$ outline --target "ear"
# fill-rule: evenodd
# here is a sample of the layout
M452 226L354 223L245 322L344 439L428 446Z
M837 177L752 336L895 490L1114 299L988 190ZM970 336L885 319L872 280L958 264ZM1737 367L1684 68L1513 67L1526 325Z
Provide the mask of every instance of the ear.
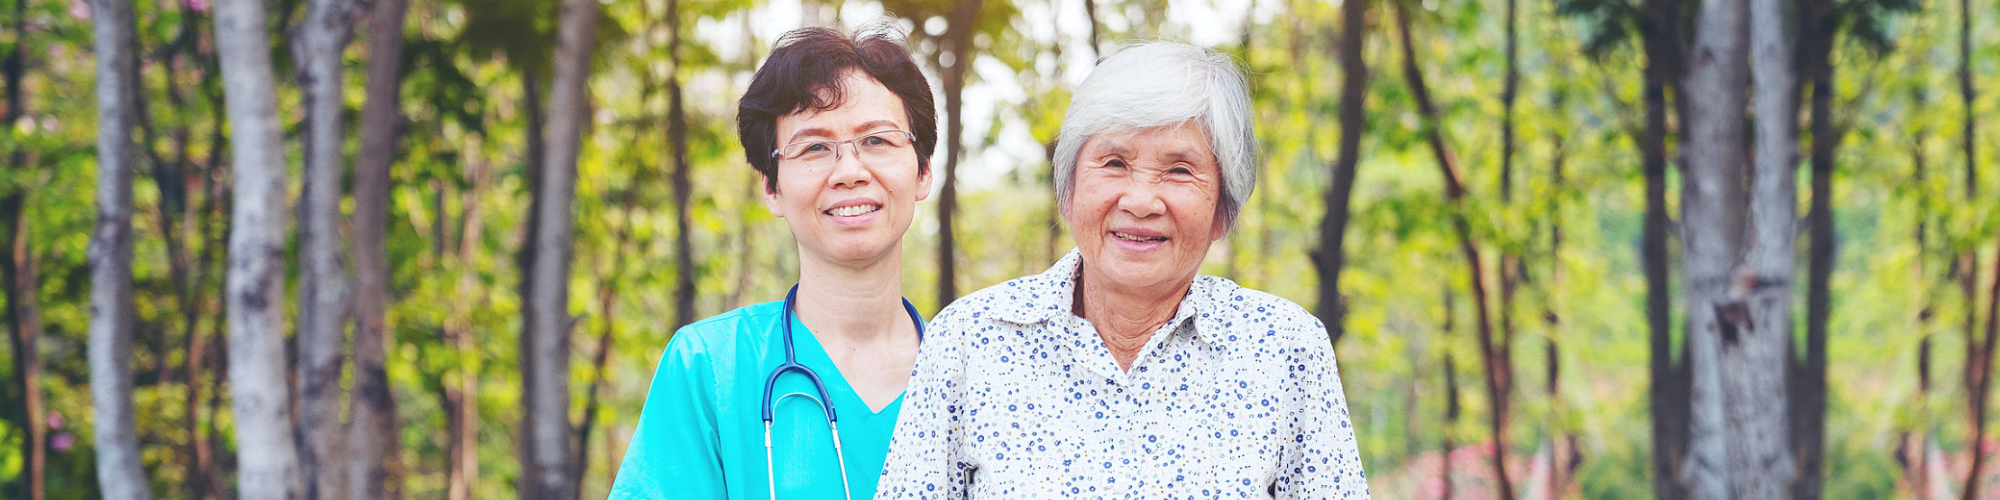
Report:
M1226 236L1229 225L1227 219L1219 213L1213 219L1210 238L1210 244L1222 239Z
M916 201L924 201L930 196L933 179L934 169L928 168L920 168L916 197Z
M782 210L781 195L773 188L767 175L760 173L758 179L759 185L763 188L761 198L768 211L774 216L778 218L786 218Z

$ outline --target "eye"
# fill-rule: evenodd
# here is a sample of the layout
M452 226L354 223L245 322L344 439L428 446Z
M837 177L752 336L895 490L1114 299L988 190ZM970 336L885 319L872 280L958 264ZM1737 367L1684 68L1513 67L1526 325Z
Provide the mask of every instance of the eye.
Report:
M1113 158L1104 162L1105 167L1122 169L1127 167L1127 164L1121 159Z
M861 144L865 146L883 146L888 144L889 142L886 138L879 136L867 136L862 139Z
M1176 166L1168 171L1169 174L1190 176L1194 174L1191 169L1185 166Z
M805 146L802 152L807 153L828 151L830 148L829 143L821 142L816 142L814 143L810 143Z

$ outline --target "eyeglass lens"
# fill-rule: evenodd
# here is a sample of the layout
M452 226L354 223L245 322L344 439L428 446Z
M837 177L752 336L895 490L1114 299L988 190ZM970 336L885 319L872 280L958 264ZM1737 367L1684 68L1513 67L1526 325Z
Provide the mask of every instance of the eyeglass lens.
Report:
M805 162L820 162L831 161L839 157L839 146L843 144L853 144L858 154L867 159L890 158L909 146L911 141L908 133L903 131L882 131L846 141L810 141L794 143L786 146L779 152L783 159Z

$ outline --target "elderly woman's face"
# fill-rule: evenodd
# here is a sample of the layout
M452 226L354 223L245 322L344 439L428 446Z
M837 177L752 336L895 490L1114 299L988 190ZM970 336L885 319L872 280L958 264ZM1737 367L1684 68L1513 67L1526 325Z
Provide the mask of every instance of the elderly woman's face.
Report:
M1079 152L1067 218L1083 259L1088 279L1103 280L1098 283L1121 288L1181 287L1193 278L1210 244L1224 235L1226 225L1217 213L1222 175L1205 130L1194 124L1099 134L1086 141Z

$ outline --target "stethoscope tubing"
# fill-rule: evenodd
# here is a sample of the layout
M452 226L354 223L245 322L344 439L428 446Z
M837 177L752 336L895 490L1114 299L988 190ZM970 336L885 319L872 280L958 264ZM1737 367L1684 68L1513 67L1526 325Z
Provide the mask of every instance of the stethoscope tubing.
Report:
M784 303L781 318L785 360L767 376L763 393L762 418L764 425L764 443L766 450L767 474L767 487L771 500L776 500L772 434L775 407L779 401L792 396L800 396L809 399L822 408L827 419L842 481L845 498L852 500L851 487L845 466L844 453L837 425L837 414L825 384L815 371L797 362L792 325L798 285L795 284L788 292ZM776 382L787 372L796 372L806 377L818 395L818 399L807 393L793 392L772 400ZM904 299L904 306L916 327L919 343L923 334L923 324L913 304Z

